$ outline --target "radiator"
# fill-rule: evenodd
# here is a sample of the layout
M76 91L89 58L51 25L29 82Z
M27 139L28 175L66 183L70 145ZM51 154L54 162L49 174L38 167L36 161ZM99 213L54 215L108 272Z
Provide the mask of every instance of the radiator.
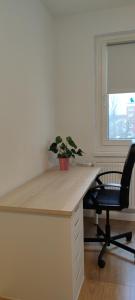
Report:
M96 166L100 167L100 172L113 171L122 171L123 169L123 163L121 162L103 162L99 162L101 163L96 163ZM132 175L130 188L129 205L129 209L133 210L134 208L135 210L135 166L133 169ZM106 183L110 183L108 182L114 183L112 182L119 183L120 183L121 175L117 174L108 174L104 176L103 182Z

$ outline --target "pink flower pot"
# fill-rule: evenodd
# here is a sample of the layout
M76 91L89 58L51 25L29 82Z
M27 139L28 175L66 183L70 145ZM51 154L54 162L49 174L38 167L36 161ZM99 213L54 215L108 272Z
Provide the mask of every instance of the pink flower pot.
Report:
M64 171L62 170L68 170L69 168L69 158L59 158L59 159L60 170Z

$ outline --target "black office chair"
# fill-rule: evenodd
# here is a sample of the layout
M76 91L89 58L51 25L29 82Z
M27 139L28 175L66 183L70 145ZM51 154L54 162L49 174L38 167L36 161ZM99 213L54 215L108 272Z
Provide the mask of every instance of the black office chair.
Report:
M111 171L100 173L96 178L96 186L88 190L88 191L84 197L84 209L95 209L97 214L100 214L104 209L106 212L106 219L105 232L97 225L97 238L90 238L88 237L84 238L84 242L104 242L103 246L98 258L98 264L102 269L105 265L105 261L103 260L103 256L106 250L106 248L112 244L132 253L135 255L135 249L133 249L124 244L118 242L117 240L125 237L127 241L131 241L132 237L132 232L128 232L113 236L111 236L110 224L109 215L110 210L119 211L125 208L128 208L129 204L129 191L132 172L135 160L135 144L132 144L130 148L124 165L123 172ZM101 177L107 174L111 174L113 173L121 174L121 180L120 184L102 184Z

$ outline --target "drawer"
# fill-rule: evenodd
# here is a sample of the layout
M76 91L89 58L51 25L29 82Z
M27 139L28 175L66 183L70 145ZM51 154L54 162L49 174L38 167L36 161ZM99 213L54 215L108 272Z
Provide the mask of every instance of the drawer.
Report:
M82 203L81 203L78 208L76 212L76 214L73 219L72 226L72 236L73 252L73 259L79 255L77 254L81 251L79 250L82 249L84 241L83 240L83 218Z
M82 229L83 223L82 222L82 218L81 217L77 220L79 221L77 222L75 227L73 229L73 235L75 242L78 238L81 231L82 233Z
M74 282L74 300L77 300L79 296L80 291L84 280L84 265L82 265L84 264L80 265L80 268L75 281Z
M72 225L73 235L75 240L76 240L78 236L80 231L82 231L83 225L83 217L82 202L81 205L80 204L73 216Z
M80 271L80 267L81 269L84 264L84 259L83 248L81 247L79 251L77 256L75 258L73 264L73 271L74 281L76 282L78 278Z
M80 218L83 214L83 212L82 201L81 201L76 208L74 212L73 219L73 226L76 227L78 223Z
M81 228L78 234L77 236L76 234L76 239L73 240L73 258L76 258L77 257L79 252L80 252L80 248L81 250L84 246L83 236L83 232L82 228Z

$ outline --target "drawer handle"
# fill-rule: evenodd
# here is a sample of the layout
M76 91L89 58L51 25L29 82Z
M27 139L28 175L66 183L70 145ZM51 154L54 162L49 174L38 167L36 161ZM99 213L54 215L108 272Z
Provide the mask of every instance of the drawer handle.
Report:
M77 240L80 232L79 231L75 237L75 240Z
M76 260L77 261L80 255L80 252L78 252L75 258Z
M79 218L78 218L74 225L74 227L75 225L76 227L79 222Z
M79 205L77 205L77 207L75 209L75 213L78 211L79 207Z
M76 281L77 281L81 271L81 267L78 272L76 277Z

